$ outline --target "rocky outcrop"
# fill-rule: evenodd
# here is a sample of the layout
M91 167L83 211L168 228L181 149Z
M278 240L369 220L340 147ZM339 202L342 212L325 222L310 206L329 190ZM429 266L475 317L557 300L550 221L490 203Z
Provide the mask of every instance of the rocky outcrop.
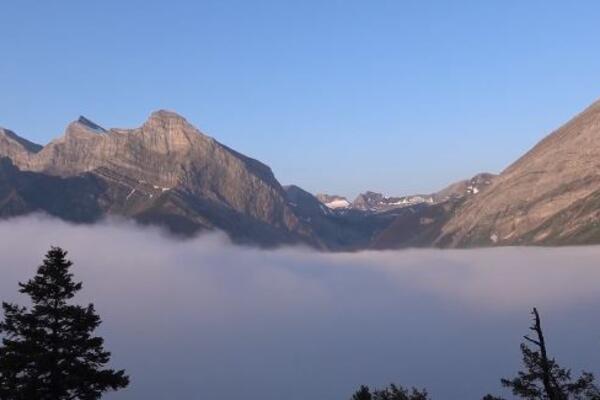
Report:
M497 175L489 173L480 173L469 179L456 182L437 192L431 195L435 203L446 201L452 199L464 198L465 196L476 195L487 189L493 182L496 179Z

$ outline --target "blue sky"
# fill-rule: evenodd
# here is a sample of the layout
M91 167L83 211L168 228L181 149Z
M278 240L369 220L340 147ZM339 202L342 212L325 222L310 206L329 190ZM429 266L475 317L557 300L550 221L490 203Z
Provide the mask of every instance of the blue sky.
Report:
M314 192L324 191L352 196L367 189L393 194L428 192L481 171L499 172L548 133L600 96L600 3L592 1L564 2L542 1L301 1L59 1L45 2L23 0L2 3L0 31L0 125L42 144L61 134L66 124L82 114L106 127L132 127L140 125L151 111L162 108L177 110L200 129L224 143L271 166L281 183L294 183Z

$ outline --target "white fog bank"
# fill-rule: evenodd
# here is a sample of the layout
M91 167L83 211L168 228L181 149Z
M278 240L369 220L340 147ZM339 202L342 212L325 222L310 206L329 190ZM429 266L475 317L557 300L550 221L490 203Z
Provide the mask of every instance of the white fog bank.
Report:
M105 337L116 367L127 369L133 382L127 390L110 395L108 399L315 400L346 400L360 384L380 386L391 382L428 388L434 399L478 399L488 392L503 394L498 378L512 376L520 364L518 346L529 325L529 311L533 305L540 309L551 353L577 373L583 368L600 374L600 247L554 248L510 248L475 250L416 250L326 254L298 247L267 251L233 246L220 234L179 242L154 229L114 222L91 226L76 226L48 218L29 217L0 222L0 300L27 302L17 291L17 283L31 277L50 245L59 245L70 252L76 278L85 282L78 301L93 301L104 321L99 333Z

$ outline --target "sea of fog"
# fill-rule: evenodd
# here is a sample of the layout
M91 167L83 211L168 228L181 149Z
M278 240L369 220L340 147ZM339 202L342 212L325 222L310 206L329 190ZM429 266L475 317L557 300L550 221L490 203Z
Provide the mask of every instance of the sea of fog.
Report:
M129 389L109 395L107 399L314 400L346 400L361 383L379 387L394 382L409 386L426 387L435 399L479 399L486 393L504 394L498 379L512 376L520 366L519 344L528 330L531 306L539 307L551 354L575 372L586 369L600 375L600 247L558 248L507 248L479 250L414 250L365 252L353 254L325 254L298 247L267 251L233 246L221 235L209 235L186 241L173 240L159 231L113 221L94 226L76 226L43 217L27 217L0 223L0 299L26 304L26 298L17 293L17 282L30 278L50 245L59 245L70 251L76 277L85 284L77 300L83 303L93 301L104 321L98 333L106 338L106 347L113 352L113 366L127 369L132 381Z

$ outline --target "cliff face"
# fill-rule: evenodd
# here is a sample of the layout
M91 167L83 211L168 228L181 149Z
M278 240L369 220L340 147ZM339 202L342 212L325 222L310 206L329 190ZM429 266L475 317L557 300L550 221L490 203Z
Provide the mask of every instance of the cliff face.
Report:
M100 199L101 207L105 212L134 217L142 221L160 220L176 231L188 232L203 229L220 228L239 241L254 241L265 244L302 241L313 243L317 242L309 227L300 222L288 205L285 192L267 166L232 150L200 132L179 115L166 111L154 112L141 127L133 129L105 129L82 117L68 126L63 136L43 146L20 144L27 142L19 138L11 141L5 137L0 143L0 156L8 157L20 171L35 172L64 179L79 176L94 175L111 192Z

